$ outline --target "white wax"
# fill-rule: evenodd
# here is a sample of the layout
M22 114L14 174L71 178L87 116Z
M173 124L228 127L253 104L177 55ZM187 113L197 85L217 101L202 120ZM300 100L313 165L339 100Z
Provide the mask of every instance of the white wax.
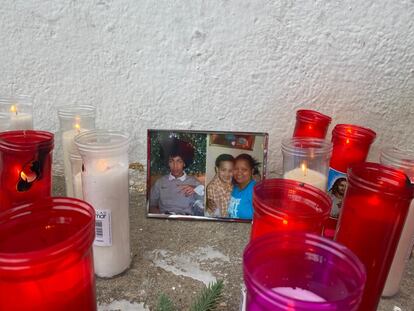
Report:
M83 129L72 129L62 133L62 146L63 152L64 172L65 178L66 194L69 198L74 196L74 191L72 183L72 173L70 157L70 153L79 154L76 146L74 142L74 137L81 132L86 131Z
M289 179L309 184L320 189L325 192L326 191L327 183L327 177L324 175L314 170L310 169L306 169L305 172L300 168L296 168L292 170L285 173L283 177L286 179Z
M412 201L406 219L397 248L387 279L382 295L386 297L394 296L399 290L400 285L406 265L408 261L410 253L412 249L414 241L414 201Z
M112 277L122 272L128 268L131 261L130 250L129 227L129 203L128 166L119 164L110 164L108 160L108 169L102 168L102 165L95 166L89 165L82 174L82 180L84 200L88 202L97 210L111 210L112 246L93 246L95 273L101 277Z
M73 176L73 188L74 194L73 192L74 197L82 200L83 199L82 184L81 171Z
M294 288L290 287L275 287L277 288L272 288L272 291L294 299L312 302L325 302L326 300L311 291L303 289L298 287Z
M19 114L13 113L10 114L10 120L9 129L12 130L29 130L33 129L33 119L31 114L18 112L20 113L17 113Z

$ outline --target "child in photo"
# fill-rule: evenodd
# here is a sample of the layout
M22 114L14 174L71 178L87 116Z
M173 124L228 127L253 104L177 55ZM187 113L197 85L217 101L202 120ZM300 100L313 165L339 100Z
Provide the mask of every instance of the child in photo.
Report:
M231 194L233 189L232 182L234 163L234 157L229 154L221 154L216 158L215 165L215 176L207 186L207 210L208 216L219 217L228 217L228 207L230 199Z

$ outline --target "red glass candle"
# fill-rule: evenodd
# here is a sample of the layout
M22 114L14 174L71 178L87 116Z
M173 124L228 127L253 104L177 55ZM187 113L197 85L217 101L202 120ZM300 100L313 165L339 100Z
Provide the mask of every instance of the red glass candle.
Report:
M92 250L91 246L94 238L95 218L94 209L88 204L80 200L69 198L48 198L36 202L18 206L0 213L0 310L28 310L35 311L56 310L63 311L86 310L91 311L96 310L95 285Z
M389 167L374 163L361 163L351 167L348 171L348 187L344 200L337 233L335 239L346 246L358 256L364 264L367 270L367 282L359 311L366 311L376 310L395 252L406 217L413 194L413 188L407 176L402 172Z
M332 207L329 219L325 224L324 236L330 238L334 236L338 220L347 183L347 177L346 173L349 166L353 164L364 162L368 154L370 147L376 136L376 133L370 129L348 124L337 124L332 133L332 138L333 148L328 177L328 193L332 199Z
M312 110L298 110L296 114L296 123L293 135L293 137L301 137L320 138L324 139L326 135L329 125L331 122L331 118L328 116L316 111Z
M0 211L25 203L32 202L44 197L48 197L51 193L51 174L52 152L54 144L54 134L42 131L21 130L21 131L0 132Z
M256 185L254 189L253 199L254 212L251 235L251 240L267 233L281 230L284 231L303 231L321 234L323 222L327 219L330 209L331 201L327 194L313 186L292 180L284 179L266 179Z

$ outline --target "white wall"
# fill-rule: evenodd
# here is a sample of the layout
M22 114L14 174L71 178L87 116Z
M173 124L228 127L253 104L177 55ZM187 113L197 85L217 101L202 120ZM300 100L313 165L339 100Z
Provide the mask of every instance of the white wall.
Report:
M100 127L117 128L131 132L134 138L131 159L146 163L146 128L253 131L270 132L269 170L281 170L280 144L282 137L291 135L296 108L305 107L316 109L334 117L334 123L347 122L373 127L379 135L372 157L377 157L378 147L385 143L414 146L414 106L414 4L412 0L351 0L347 1L239 0L206 1L201 0L173 1L95 0L69 1L47 0L4 0L0 7L0 94L7 94L13 87L16 92L32 94L36 101L35 127L56 131L55 105L74 103L90 103L98 106Z

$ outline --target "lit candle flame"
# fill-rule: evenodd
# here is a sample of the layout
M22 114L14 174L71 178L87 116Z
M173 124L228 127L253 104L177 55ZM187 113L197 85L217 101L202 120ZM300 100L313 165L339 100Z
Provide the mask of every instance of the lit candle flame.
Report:
M288 220L284 219L283 219L282 223L284 224L282 225L287 225L288 224Z
M10 108L10 112L13 113L15 113L17 115L18 114L17 107L16 105L12 105Z
M76 123L74 126L75 129L79 132L80 132L80 128L81 128L79 123Z
M346 144L349 144L350 142L349 138L346 139Z
M302 163L301 166L302 171L305 177L307 174L307 167L305 163Z

